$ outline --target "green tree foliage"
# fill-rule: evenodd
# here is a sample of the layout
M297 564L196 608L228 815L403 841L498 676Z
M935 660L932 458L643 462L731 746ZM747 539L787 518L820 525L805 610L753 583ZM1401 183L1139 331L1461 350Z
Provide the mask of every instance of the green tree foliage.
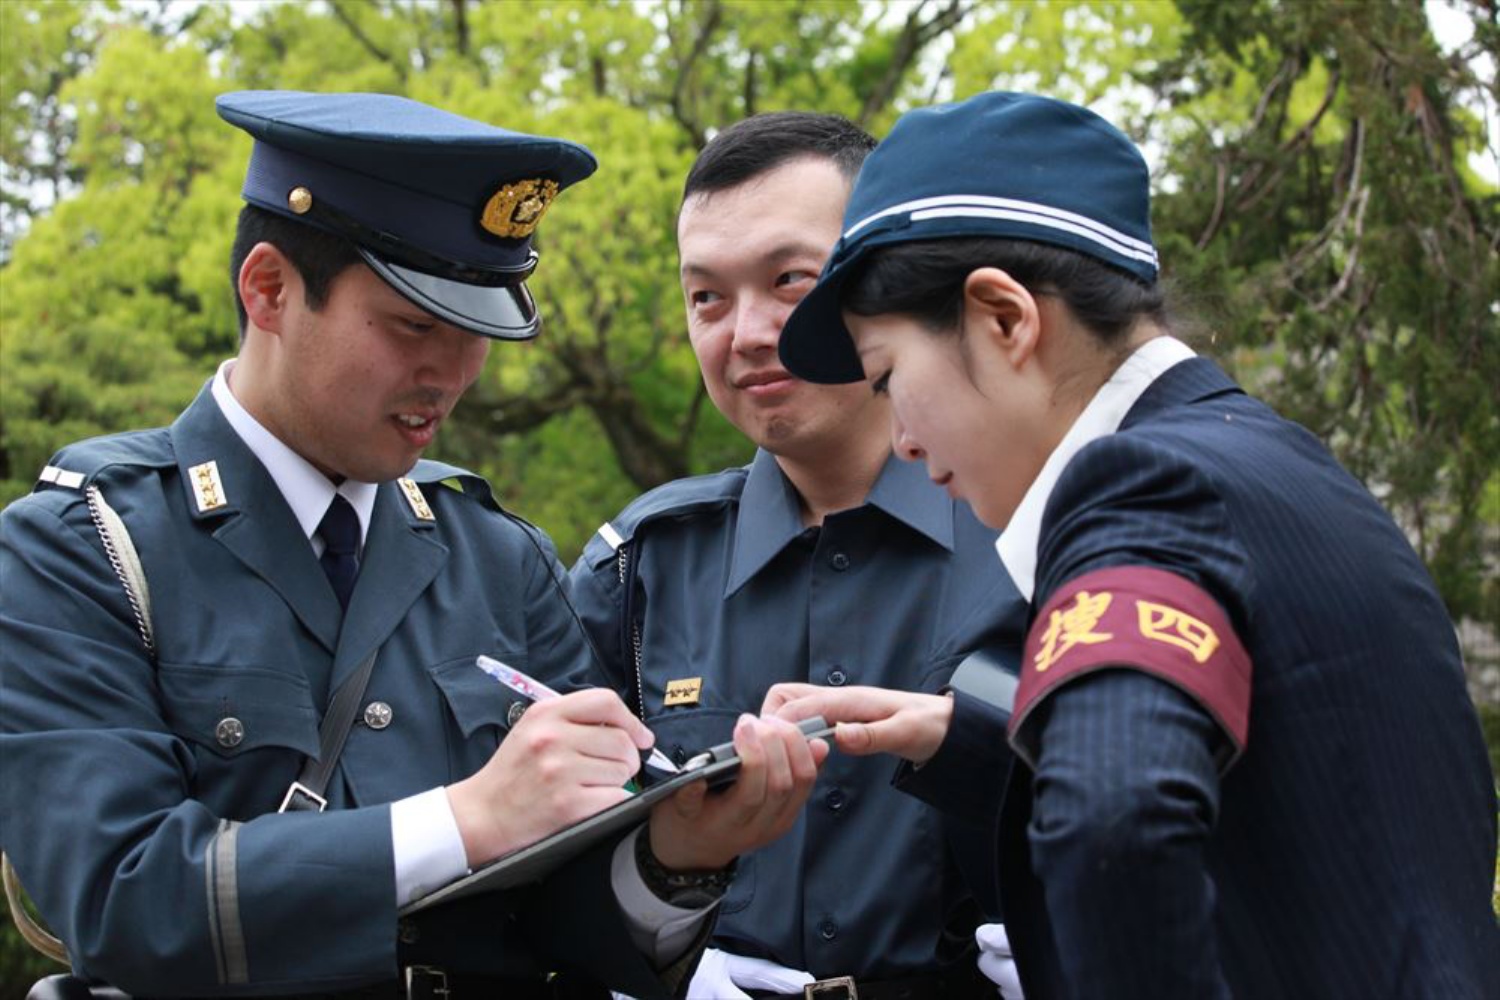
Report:
M1182 280L1216 299L1215 331L1251 386L1324 438L1397 516L1438 578L1452 614L1500 625L1496 526L1500 441L1500 208L1494 187L1474 177L1467 166L1470 151L1494 152L1480 122L1458 102L1476 83L1464 62L1442 56L1419 6L1406 4L1220 4L1197 0L1181 5L1193 32L1178 57L1162 67L1153 84L1191 125L1169 149L1166 169L1184 182L1160 204ZM1495 56L1498 37L1491 24L1475 43Z
M1461 0L1476 33L1462 53L1442 54L1418 5L1404 0L1178 0L600 0L594 1L360 0L244 5L182 0L154 5L6 0L0 17L0 503L23 493L54 449L71 439L168 422L237 345L227 254L249 140L214 116L212 96L230 88L365 90L403 94L510 128L565 135L590 145L602 160L597 177L562 194L538 234L544 262L532 284L547 317L543 337L529 345L500 344L433 455L481 471L511 506L550 530L569 559L602 519L649 485L747 460L750 449L707 402L685 334L673 231L686 166L714 130L756 111L803 107L844 113L882 135L902 109L993 88L1033 89L1094 105L1144 145L1157 182L1156 231L1170 281L1185 293L1207 348L1253 388L1324 438L1391 508L1427 560L1455 617L1500 628L1500 303L1500 198L1467 167L1470 153L1496 154L1476 107L1475 58L1500 56L1500 35L1484 0ZM0 983L24 983L38 968L11 972L9 942L0 937Z

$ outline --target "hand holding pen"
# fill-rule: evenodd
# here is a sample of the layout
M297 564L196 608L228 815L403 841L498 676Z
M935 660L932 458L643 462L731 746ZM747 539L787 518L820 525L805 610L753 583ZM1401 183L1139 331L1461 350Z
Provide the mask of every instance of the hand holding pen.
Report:
M487 656L481 655L476 658L476 664L481 670L507 687L534 703L540 701L562 697L559 693L541 682L502 662ZM642 764L665 773L676 773L678 768L669 758L653 745L647 750L641 750Z
M590 689L563 695L501 662L482 656L477 664L498 681L530 700L532 705L510 731L489 763L475 776L448 789L472 867L530 843L620 801L630 794L621 784L639 770L642 759L652 764L654 736L612 690ZM757 848L785 833L804 804L830 747L787 721L745 716L736 724L732 748L739 761L739 778L725 793L709 796L704 782L692 782L652 809L649 834L652 852L665 867L676 870L718 869L741 853ZM704 753L705 763L731 748L727 744ZM668 759L657 753L665 771L677 771ZM524 798L527 793L547 796L540 801ZM514 818L516 808L532 814Z
M642 754L653 745L655 737L612 690L592 689L561 695L522 674L510 680L530 684L531 706L512 727L488 762L475 774L446 788L470 867L476 867L529 844L624 800L631 794L624 786L640 770Z

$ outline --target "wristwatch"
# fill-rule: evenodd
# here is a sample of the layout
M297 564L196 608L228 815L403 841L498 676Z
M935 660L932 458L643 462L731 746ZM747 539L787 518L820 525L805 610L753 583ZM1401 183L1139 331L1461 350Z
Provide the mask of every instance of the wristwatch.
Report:
M664 867L651 850L649 830L643 827L636 835L635 858L639 871L645 884L655 896L670 905L686 909L700 909L718 900L726 891L735 874L738 861L732 861L724 869L673 871Z

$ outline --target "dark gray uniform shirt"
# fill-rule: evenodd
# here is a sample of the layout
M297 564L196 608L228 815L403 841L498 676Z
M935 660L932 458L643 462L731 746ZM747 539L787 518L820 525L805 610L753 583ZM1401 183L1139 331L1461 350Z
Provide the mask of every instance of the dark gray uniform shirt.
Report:
M804 528L797 495L771 455L760 451L750 466L667 484L640 497L593 537L571 574L573 597L614 684L657 734L659 747L679 762L705 746L729 740L738 714L758 711L767 688L780 681L872 685L936 692L974 647L1008 645L1017 660L1025 607L992 546L995 536L966 507L932 486L920 466L889 459L863 507L828 515L821 527ZM788 836L740 861L739 873L724 901L714 943L734 953L759 956L816 974L886 978L929 972L969 957L980 909L955 864L953 821L890 788L891 761L834 754L826 764L807 808Z

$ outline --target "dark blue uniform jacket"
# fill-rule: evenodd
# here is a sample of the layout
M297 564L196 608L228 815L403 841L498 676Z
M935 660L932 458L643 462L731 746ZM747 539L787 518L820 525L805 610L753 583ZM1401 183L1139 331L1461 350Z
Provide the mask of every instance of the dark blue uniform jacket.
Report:
M397 976L398 961L427 960L453 968L519 977L578 962L636 995L660 993L662 987L630 942L609 884L607 847L540 888L437 911L398 937L389 802L470 775L488 760L502 738L513 695L473 666L477 653L495 655L524 670L569 669L586 649L553 581L561 571L544 537L503 517L482 479L427 461L411 473L433 517L425 519L394 482L380 485L358 580L346 616L275 482L233 431L206 389L172 427L94 440L64 449L51 464L71 474L8 506L0 520L0 682L0 809L5 848L46 920L67 943L76 968L139 995L230 995L328 991ZM383 730L355 725L330 786L328 813L275 813L305 756L318 752L318 725L331 691L376 647L380 648L366 699L389 704L393 719ZM84 500L95 485L126 523L141 557L152 603L156 652L149 654ZM216 461L224 505L200 511L192 468Z
M1500 937L1490 902L1496 847L1496 791L1463 676L1454 628L1423 565L1386 512L1308 433L1247 396L1210 361L1195 358L1169 369L1142 395L1117 432L1085 446L1065 469L1047 505L1040 536L1035 608L1097 571L1162 570L1202 590L1227 620L1253 663L1247 738L1241 758L1220 775L1232 741L1201 698L1132 668L1086 673L1047 695L1014 735L1037 753L1035 773L1018 764L996 841L1000 887L1028 998L1415 998L1487 1000L1500 996ZM1001 752L1003 717L962 695L942 757L961 754L971 768ZM957 811L981 808L988 786L954 779L962 768L936 761L910 778L912 789ZM1024 669L1032 672L1045 658L1030 655L1045 621L1037 620Z

